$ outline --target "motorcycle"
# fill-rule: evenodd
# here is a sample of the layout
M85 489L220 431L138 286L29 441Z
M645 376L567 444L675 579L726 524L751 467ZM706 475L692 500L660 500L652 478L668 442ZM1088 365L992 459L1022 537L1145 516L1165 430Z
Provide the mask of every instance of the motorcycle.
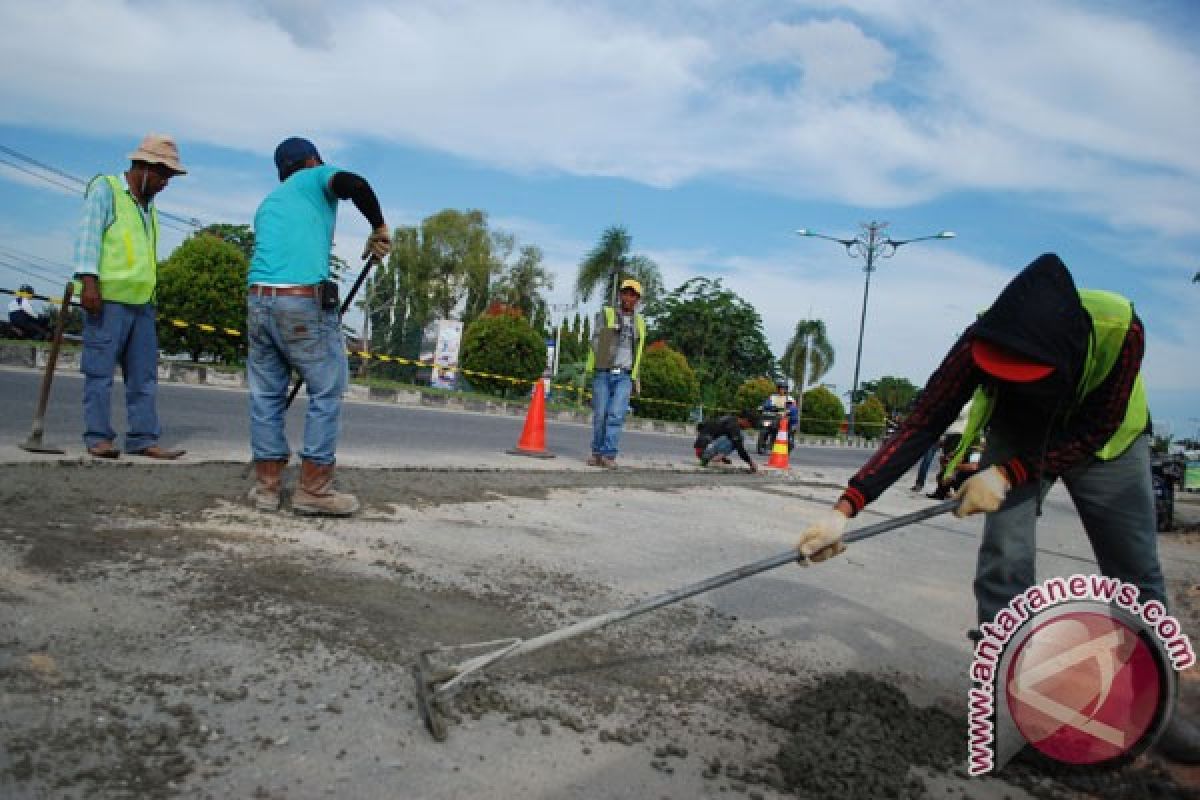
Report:
M770 452L779 429L780 412L772 411L763 411L760 416L758 424L758 434L756 446L756 450L759 455L764 455ZM790 424L787 432L788 440L788 446L789 454L795 447L795 430Z
M1154 456L1152 463L1152 481L1155 500L1156 528L1158 532L1170 531L1173 527L1174 507L1174 495L1176 486L1181 486L1186 464L1181 458L1166 456Z

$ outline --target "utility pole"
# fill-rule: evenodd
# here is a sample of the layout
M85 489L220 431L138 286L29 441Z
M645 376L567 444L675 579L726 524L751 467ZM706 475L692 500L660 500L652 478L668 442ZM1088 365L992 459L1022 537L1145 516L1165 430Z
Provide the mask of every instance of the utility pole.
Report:
M847 239L828 236L808 229L800 229L795 232L801 236L825 239L842 245L850 258L864 258L865 282L852 388L850 395L850 406L848 434L853 436L855 428L855 405L857 401L863 339L871 275L874 270L877 258L890 258L901 245L927 240L954 238L956 234L950 231L943 231L936 234L909 239L893 240L886 233L888 222L871 221L859 224L863 232L856 237Z

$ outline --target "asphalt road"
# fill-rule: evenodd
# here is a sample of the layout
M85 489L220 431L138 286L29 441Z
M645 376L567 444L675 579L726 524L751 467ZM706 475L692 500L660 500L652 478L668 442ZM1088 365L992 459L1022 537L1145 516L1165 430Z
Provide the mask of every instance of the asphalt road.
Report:
M458 466L491 461L516 444L524 421L522 417L353 402L344 405L338 460ZM248 458L247 394L243 391L172 383L159 385L159 409L164 445L183 447L199 457ZM0 368L0 442L16 444L28 438L40 383L40 371ZM75 453L81 448L82 427L81 396L83 381L77 372L69 371L56 375L45 422L45 441ZM622 456L639 460L694 462L688 437L628 430L621 439ZM582 424L547 421L547 449L562 459L585 460L589 452L590 428ZM870 451L859 449L799 446L792 454L792 464L812 467L855 468L863 462ZM289 414L288 429L293 448L299 449L305 405L302 393ZM118 379L113 390L113 425L119 433L124 429L123 387Z

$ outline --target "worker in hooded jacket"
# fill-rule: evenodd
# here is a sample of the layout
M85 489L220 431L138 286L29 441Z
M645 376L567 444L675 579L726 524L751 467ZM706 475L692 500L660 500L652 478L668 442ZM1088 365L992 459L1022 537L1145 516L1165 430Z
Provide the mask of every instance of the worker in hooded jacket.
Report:
M980 470L962 485L956 516L987 513L978 557L974 587L979 623L990 622L1010 601L1035 584L1036 520L1043 496L1061 478L1072 498L1102 572L1139 588L1139 602L1168 602L1157 549L1150 457L1150 416L1140 373L1144 347L1144 328L1129 300L1112 292L1077 288L1065 264L1054 254L1044 254L1022 270L948 352L906 420L853 477L833 508L811 521L796 546L810 561L822 561L845 550L842 538L847 521L897 481L942 434L969 400L972 406L962 441L969 443L985 430L987 443ZM1171 759L1200 763L1200 736L1194 727L1177 717L1160 740L1160 750Z

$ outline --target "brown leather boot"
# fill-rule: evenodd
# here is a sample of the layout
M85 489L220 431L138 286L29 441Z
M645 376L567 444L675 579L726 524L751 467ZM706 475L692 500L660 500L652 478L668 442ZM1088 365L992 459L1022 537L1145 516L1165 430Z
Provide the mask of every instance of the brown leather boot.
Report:
M292 506L294 513L302 515L349 516L361 507L355 495L335 491L333 487L334 465L319 465L308 460L302 460L300 479L292 499Z
M279 511L281 503L281 492L283 471L287 464L287 460L272 460L268 461L255 461L256 485L250 490L249 497L257 510L267 512Z

